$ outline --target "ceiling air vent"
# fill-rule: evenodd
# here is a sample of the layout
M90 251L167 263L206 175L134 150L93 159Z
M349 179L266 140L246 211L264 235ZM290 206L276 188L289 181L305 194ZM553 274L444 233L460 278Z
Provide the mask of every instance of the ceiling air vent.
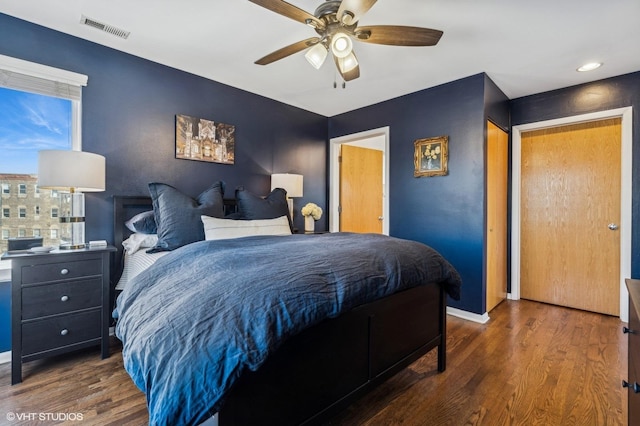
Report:
M130 32L115 27L95 20L82 15L80 23L92 27L99 30L116 36L125 39L129 38Z

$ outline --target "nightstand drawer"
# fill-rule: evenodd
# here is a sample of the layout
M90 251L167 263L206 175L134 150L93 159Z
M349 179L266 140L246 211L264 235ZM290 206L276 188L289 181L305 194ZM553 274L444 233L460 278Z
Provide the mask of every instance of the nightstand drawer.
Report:
M95 310L53 317L41 320L34 321L23 324L22 329L22 355L25 356L87 341L94 339L100 339L101 335L101 309L95 309Z
M97 258L95 259L40 264L25 266L22 269L22 284L27 284L50 281L62 279L68 279L102 274L102 260Z
M22 319L30 319L73 311L82 309L102 306L102 277L53 284L23 287L22 292Z

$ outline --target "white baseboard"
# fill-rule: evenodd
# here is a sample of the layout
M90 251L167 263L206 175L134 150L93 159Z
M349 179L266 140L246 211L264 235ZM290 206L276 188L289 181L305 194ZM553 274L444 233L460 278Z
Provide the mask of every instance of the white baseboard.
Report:
M490 318L487 312L483 314L478 314L466 311L451 307L447 307L447 314L463 319L474 322L484 324L489 321Z
M0 353L0 364L8 363L11 362L11 351L6 351L8 352L4 352Z

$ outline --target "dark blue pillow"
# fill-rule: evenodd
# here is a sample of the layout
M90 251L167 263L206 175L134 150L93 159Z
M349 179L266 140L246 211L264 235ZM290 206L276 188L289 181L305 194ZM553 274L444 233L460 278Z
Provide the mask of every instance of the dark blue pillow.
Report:
M145 211L138 214L133 217L125 222L125 226L130 230L134 232L146 234L157 234L157 226L155 220L154 213L151 209L151 211Z
M286 197L286 191L281 188L275 188L267 197L263 198L252 193L246 190L242 187L238 187L235 192L239 215L241 219L249 220L264 219L272 219L287 215L290 227L293 233L293 228L289 212L288 203Z
M224 218L224 182L216 182L194 199L169 185L161 183L150 183L149 188L153 205L155 221L157 226L158 244L146 252L150 253L173 250L190 243L203 240L205 236L201 215Z

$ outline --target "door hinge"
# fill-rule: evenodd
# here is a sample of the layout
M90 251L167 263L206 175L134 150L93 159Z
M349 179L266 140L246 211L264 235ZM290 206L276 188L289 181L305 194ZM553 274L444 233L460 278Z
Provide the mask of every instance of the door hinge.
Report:
M342 212L342 207L340 204L338 207L338 214L341 214Z

